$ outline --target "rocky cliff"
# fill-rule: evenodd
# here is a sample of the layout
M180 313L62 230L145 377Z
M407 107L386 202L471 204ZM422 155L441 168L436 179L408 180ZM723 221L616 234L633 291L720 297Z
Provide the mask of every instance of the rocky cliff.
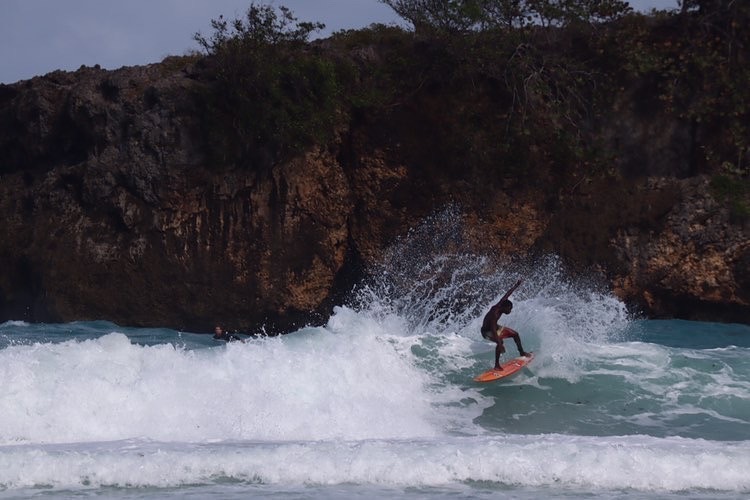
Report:
M160 325L205 332L218 320L245 331L277 333L323 319L394 241L430 214L451 204L463 219L465 252L491 256L499 261L547 253L559 255L575 273L592 273L605 278L617 295L647 315L737 321L750 319L750 242L746 220L733 218L731 209L710 187L711 175L689 171L693 147L684 124L620 109L606 130L609 142L620 147L610 175L587 176L577 169L538 173L523 182L507 174L499 176L483 165L447 161L443 123L458 110L440 110L441 94L426 87L398 105L371 113L342 115L332 139L261 170L214 164L209 156L195 91L205 84L195 71L193 59L170 58L159 64L108 71L87 67L73 73L57 72L0 88L0 320L55 321L106 319L125 325Z

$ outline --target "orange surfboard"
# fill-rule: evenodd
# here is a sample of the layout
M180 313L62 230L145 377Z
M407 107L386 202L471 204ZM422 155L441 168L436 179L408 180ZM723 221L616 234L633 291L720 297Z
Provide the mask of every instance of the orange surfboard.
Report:
M534 354L532 352L529 357L520 356L501 364L502 370L495 370L494 368L486 371L475 377L474 380L478 382L492 382L507 377L516 373L531 362L534 358Z

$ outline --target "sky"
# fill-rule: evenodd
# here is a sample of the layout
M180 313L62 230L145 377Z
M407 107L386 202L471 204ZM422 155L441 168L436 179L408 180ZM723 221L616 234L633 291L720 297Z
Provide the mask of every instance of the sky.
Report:
M193 37L196 32L211 35L210 21L222 15L230 19L243 16L253 0L0 0L0 83L11 83L60 69L73 72L82 65L93 66L97 64L107 69L158 62L168 55L183 55L199 48ZM373 23L397 24L400 20L390 8L378 0L257 0L254 2L289 7L299 21L315 21L325 23L326 29L318 35L325 37L338 30L363 28ZM636 10L665 9L676 8L679 0L629 0Z

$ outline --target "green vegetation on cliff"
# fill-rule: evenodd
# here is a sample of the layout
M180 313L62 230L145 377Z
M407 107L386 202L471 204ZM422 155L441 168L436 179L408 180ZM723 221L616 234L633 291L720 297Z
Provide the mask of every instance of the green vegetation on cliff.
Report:
M212 159L221 163L235 163L252 168L265 168L291 154L297 153L316 142L324 142L330 138L339 94L338 80L333 61L309 47L306 43L311 33L324 27L319 23L298 22L289 9L282 7L278 13L273 7L252 4L244 19L239 18L230 23L222 17L211 22L214 32L209 39L198 32L194 37L209 56L206 73L210 81L209 89L201 96L205 118L204 133L213 153Z
M378 25L363 30L339 32L325 41L306 41L321 24L298 22L288 9L251 6L245 19L213 21L214 35L195 37L208 54L203 75L208 89L202 97L207 144L215 161L256 169L268 166L315 143L324 145L342 123L350 131L364 126L381 137L384 151L397 150L409 167L472 180L496 176L508 183L529 183L544 178L560 180L553 184L569 190L590 177L613 175L636 176L662 174L682 177L705 173L723 176L722 183L739 186L728 199L740 219L745 219L749 206L747 188L750 123L750 67L748 60L750 5L744 2L685 0L680 10L647 14L634 13L626 1L614 0L591 1L575 0L382 0L413 26L413 31ZM626 111L639 117L640 122L669 123L685 152L671 165L657 165L650 152L627 151L628 125L618 123Z

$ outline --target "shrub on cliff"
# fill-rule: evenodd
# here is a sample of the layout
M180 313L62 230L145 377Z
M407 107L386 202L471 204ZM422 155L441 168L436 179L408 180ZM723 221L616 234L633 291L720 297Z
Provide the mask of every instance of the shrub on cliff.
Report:
M416 37L428 45L445 47L433 61L445 81L463 81L464 97L483 84L492 90L494 102L483 114L496 112L496 128L502 128L504 134L483 128L461 134L473 141L489 131L492 136L482 148L520 173L544 162L566 168L572 164L604 171L616 153L597 132L601 123L611 122L623 100L638 99L637 105L652 116L666 117L692 133L683 147L691 151L690 174L719 171L729 164L739 182L749 173L750 146L750 87L744 84L750 80L748 60L749 31L741 28L750 24L750 3L709 0L683 0L681 11L671 10L644 15L633 13L627 1L614 0L380 0L413 25Z
M617 41L618 51L613 59L614 68L625 86L631 81L641 88L641 95L651 96L651 113L660 112L686 124L690 130L689 143L684 146L692 151L690 174L711 173L726 176L725 182L737 182L737 190L743 186L750 174L750 99L750 68L748 64L750 44L750 32L742 27L750 25L750 2L683 0L681 10L658 14L648 19L642 18L620 25Z
M214 161L253 168L266 167L330 138L337 117L372 128L370 132L411 166L470 177L472 168L480 175L499 174L507 180L532 181L541 175L552 175L576 185L590 175L613 175L618 145L601 130L610 127L624 101L636 99L645 114L670 120L693 133L685 147L694 156L688 173L716 172L729 164L734 179L747 178L750 129L750 88L742 84L750 79L747 61L748 32L739 28L750 22L750 6L733 2L698 2L686 9L649 15L633 14L627 2L619 0L381 0L415 25L415 33L383 26L339 33L324 43L310 44L306 40L322 24L298 22L288 9L252 6L244 18L228 22L222 18L212 22L213 36L195 35L206 54L206 91L200 98L204 131ZM631 175L649 174L646 168Z
M498 171L504 178L531 181L541 175L564 175L571 168L601 169L601 163L609 161L611 156L601 145L601 140L591 132L603 94L599 91L607 77L599 66L603 58L596 52L611 27L591 25L626 15L631 9L627 3L619 0L605 0L598 2L569 1L475 0L381 0L414 26L415 38L421 43L420 56L431 60L421 64L426 68L414 76L420 80L421 92L443 89L446 109L451 111L440 122L456 125L443 136L454 144L453 160L462 165L476 166L487 172Z
M236 164L248 168L266 168L285 157L299 152L313 143L326 141L332 130L339 91L333 63L305 44L311 33L324 27L321 23L299 22L289 9L251 4L244 17L228 21L222 17L211 22L213 33L208 37L196 32L194 38L207 54L207 89L198 97L203 109L204 134L213 160L223 164Z

